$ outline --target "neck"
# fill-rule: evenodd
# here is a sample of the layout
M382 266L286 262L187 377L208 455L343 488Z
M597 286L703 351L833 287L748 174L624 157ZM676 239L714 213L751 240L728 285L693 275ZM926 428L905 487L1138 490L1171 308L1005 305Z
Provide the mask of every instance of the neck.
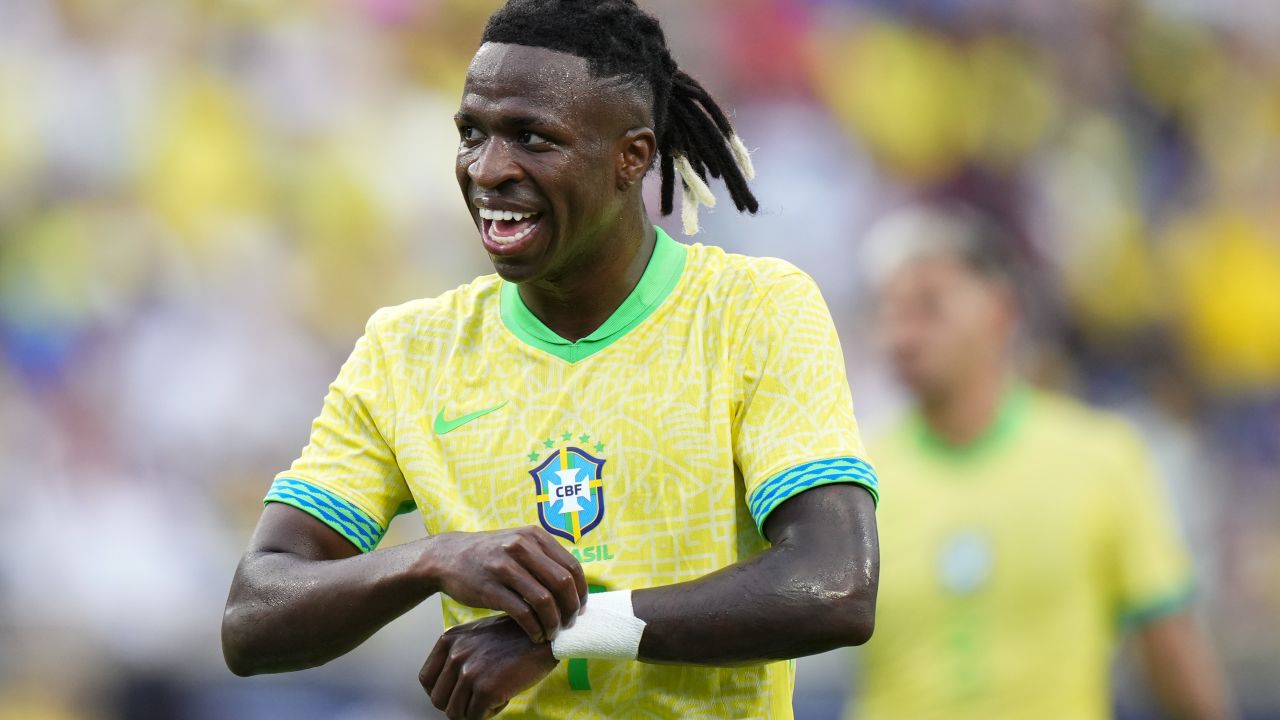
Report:
M569 341L575 342L591 334L611 316L634 289L643 275L656 243L656 233L642 207L638 213L630 213L614 227L603 232L603 237L595 245L597 250L592 257L582 259L571 272L543 280L523 283L519 286L520 296L527 308L552 331Z
M995 425L1010 378L1004 366L996 370L973 377L922 398L921 409L924 421L932 434L950 446L963 447L979 439Z

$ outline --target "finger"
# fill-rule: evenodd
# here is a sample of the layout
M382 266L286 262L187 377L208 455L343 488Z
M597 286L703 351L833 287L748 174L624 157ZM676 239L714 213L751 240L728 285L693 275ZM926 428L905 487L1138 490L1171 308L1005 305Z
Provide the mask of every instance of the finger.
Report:
M560 627L561 617L555 596L539 582L521 565L515 564L506 572L507 587L520 596L535 613L543 631L543 638L552 639Z
M574 618L581 608L582 601L571 573L559 563L548 556L536 552L524 560L524 566L542 586L551 592L558 607L561 622L567 622Z
M451 720L464 720L469 717L466 713L472 696L472 684L474 680L475 669L464 666L459 673L458 678L445 710L446 716Z
M449 653L450 641L446 635L442 635L437 641L422 668L419 675L420 683L428 695L432 693Z
M580 562L562 546L548 533L538 528L535 536L540 544L546 551L549 556L568 571L572 577L577 589L579 598L585 601L588 595L588 584Z
M496 714L497 710L506 705L506 703L495 706L491 697L477 688L473 688L469 702L466 710L465 717L469 720L486 720Z
M446 661L442 670L431 692L429 693L433 706L440 710L445 711L452 696L457 680L460 662L457 658L450 656Z
M491 593L492 602L488 604L491 608L505 613L513 619L533 642L539 643L546 642L545 632L538 617L530 606L524 601L520 595L505 587L499 587Z

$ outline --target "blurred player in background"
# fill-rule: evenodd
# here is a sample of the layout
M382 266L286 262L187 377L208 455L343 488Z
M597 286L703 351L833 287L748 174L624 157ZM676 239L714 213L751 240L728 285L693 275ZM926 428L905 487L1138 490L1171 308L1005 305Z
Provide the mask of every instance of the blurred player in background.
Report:
M491 18L469 70L459 113L456 177L496 272L444 295L379 311L335 381L300 459L277 477L232 589L222 630L227 663L240 675L316 667L356 647L381 627L436 592L445 592L446 631L429 654L418 678L436 706L452 718L521 717L790 718L793 657L864 642L872 631L876 589L875 473L863 458L836 329L812 279L785 262L726 254L718 248L678 243L652 224L643 199L642 178L660 167L663 214L670 212L677 178L683 187L684 230L697 232L697 205L716 202L705 180L721 178L738 210L755 210L749 157L725 115L698 82L677 68L658 22L629 0L513 0ZM430 537L401 546L376 549L393 516L417 506Z
M915 410L872 449L882 474L893 482L894 499L880 510L884 558L877 633L862 655L863 676L847 717L868 720L1107 718L1111 713L1109 669L1121 630L1133 632L1150 682L1173 718L1228 718L1226 692L1213 656L1192 615L1192 583L1188 554L1179 540L1141 440L1125 421L1059 395L1033 390L1016 376L1009 357L1020 315L1011 262L996 230L963 208L924 207L906 210L879 223L868 238L869 262L876 283L880 327L895 369L915 400Z

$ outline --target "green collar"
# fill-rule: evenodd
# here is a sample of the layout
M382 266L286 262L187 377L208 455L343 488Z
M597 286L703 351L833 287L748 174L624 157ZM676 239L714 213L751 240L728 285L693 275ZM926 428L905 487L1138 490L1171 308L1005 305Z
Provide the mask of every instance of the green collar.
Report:
M994 422L984 433L972 441L962 445L953 445L935 434L919 414L914 417L915 432L923 449L933 456L945 460L971 460L984 457L1007 444L1023 424L1031 404L1033 393L1027 386L1019 384L1006 391Z
M642 322L657 309L674 288L681 276L686 263L687 247L669 237L662 229L655 226L657 237L652 255L637 285L622 303L602 325L589 335L575 342L571 342L561 337L549 328L528 309L519 294L517 285L503 281L500 298L500 312L504 325L523 342L569 362L574 363L606 348Z

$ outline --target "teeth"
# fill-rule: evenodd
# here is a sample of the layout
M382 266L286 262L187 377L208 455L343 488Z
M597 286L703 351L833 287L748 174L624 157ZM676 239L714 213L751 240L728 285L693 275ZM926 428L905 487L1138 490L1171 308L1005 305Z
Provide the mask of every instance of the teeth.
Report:
M512 236L503 236L490 234L489 237L499 245L507 245L518 241L530 233L535 228L529 227Z
M533 217L537 213L522 213L510 211L495 210L484 208L479 208L479 214L482 219L494 221L518 221Z

